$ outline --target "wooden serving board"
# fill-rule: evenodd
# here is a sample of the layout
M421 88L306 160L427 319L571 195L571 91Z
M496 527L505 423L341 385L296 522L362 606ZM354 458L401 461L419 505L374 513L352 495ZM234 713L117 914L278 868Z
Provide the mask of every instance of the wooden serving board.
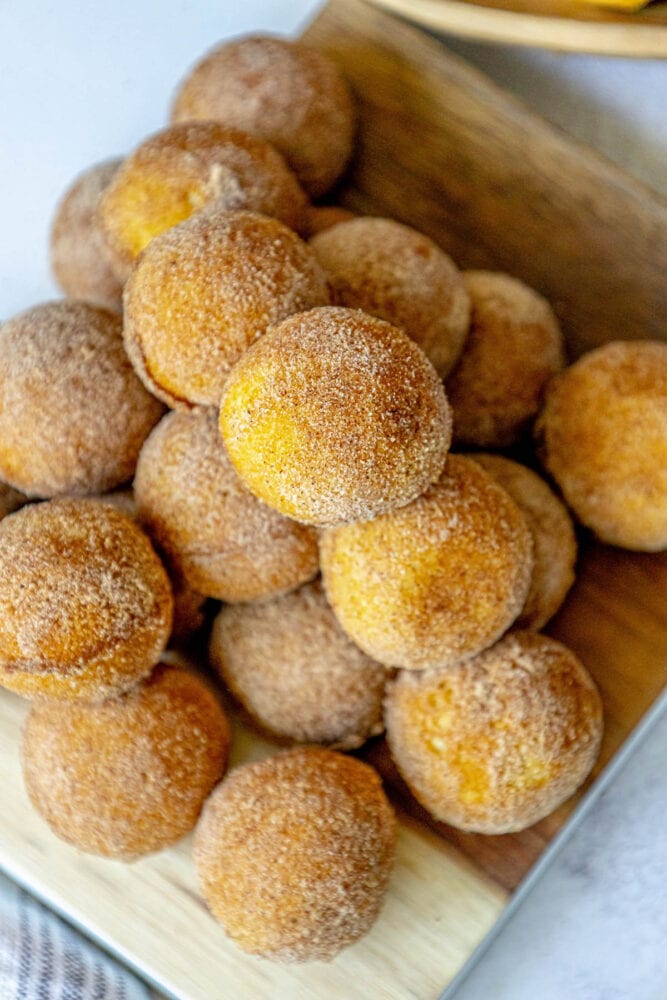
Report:
M380 6L432 29L468 38L513 45L542 47L557 50L645 58L667 57L667 2L652 3L640 10L640 0L606 0L372 0Z
M573 353L615 337L664 337L664 304L667 299L667 208L664 202L631 178L562 136L425 35L357 0L335 0L306 32L307 41L332 53L356 89L360 112L359 155L339 199L359 211L395 216L431 234L464 265L506 268L540 288L557 306ZM196 892L189 842L128 866L81 855L58 841L30 808L20 778L17 741L26 706L11 694L0 694L0 778L4 796L0 822L0 865L172 995L189 1000L239 998L295 1000L436 998L496 920L510 893L568 817L574 802L522 834L499 837L467 836L433 821L418 807L396 775L381 740L362 751L381 769L399 811L401 829L398 862L383 913L370 935L329 964L281 967L239 953L207 914ZM637 555L599 546L584 538L578 582L550 631L575 649L601 685L606 715L606 734L597 771L610 759L667 682L666 557ZM233 759L238 762L270 752L270 744L238 726Z

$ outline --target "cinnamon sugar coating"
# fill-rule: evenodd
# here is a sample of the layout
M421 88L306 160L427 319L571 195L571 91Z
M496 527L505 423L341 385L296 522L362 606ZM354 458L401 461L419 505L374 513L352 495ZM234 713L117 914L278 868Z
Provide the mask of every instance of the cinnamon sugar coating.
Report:
M358 760L325 749L310 747L286 751L273 757L236 768L208 800L196 830L194 856L200 890L211 911L237 945L249 953L284 962L327 961L368 932L380 910L393 865L396 842L396 821L375 770Z
M525 604L515 626L540 630L558 610L575 579L575 566L577 554L577 543L571 518L566 508L540 476L527 467L501 456L487 453L477 453L469 456L486 470L509 494L524 514L533 540L534 562L530 587Z
M124 352L119 317L107 310L73 299L38 305L2 324L0 339L0 477L31 497L105 493L131 478L142 443L164 409L142 386Z
M388 740L395 762L417 799L438 819L460 829L488 834L518 832L542 819L573 794L588 775L598 755L602 734L602 709L599 694L587 670L570 650L550 637L515 630L486 652L450 670L403 673L389 687L384 708Z
M534 290L509 275L484 271L463 272L463 278L472 306L470 330L460 360L447 379L446 387L454 412L454 440L459 443L487 448L504 447L514 443L527 428L539 409L547 380L564 366L562 337L557 319L546 300Z
M319 571L317 533L312 529L285 518L253 496L237 475L224 449L217 426L217 410L199 408L187 413L175 412L167 415L148 438L141 453L135 479L135 493L140 519L163 553L172 572L189 587L203 594L229 602L263 599L289 590L312 578Z
M91 167L78 176L63 195L56 209L50 233L50 251L52 271L59 286L67 296L78 298L120 312L122 303L122 281L118 278L115 256L108 245L100 224L98 213L100 200L121 165L122 159L112 159Z
M535 427L540 457L578 518L604 542L639 551L658 551L667 547L667 344L653 341L615 341L588 353L549 384L544 407Z
M363 217L339 224L312 238L310 244L329 278L334 304L363 310L400 328L420 346L442 377L447 375L460 355L470 324L470 301L461 275L454 263L432 240L413 229L390 219Z
M170 578L172 583L174 604L171 640L179 642L184 642L203 626L205 618L204 607L207 600L206 596L192 589L172 570ZM133 518L136 522L140 523L133 489L125 489L93 498L104 504L108 504Z
M365 655L342 631L326 600L320 582L316 581L290 594L259 604L222 607L214 623L209 648L210 661L229 689L258 724L275 737L302 742L320 743L343 749L353 749L383 730L382 701L385 684L392 673Z
M338 224L349 221L357 217L354 212L337 205L312 205L307 208L305 219L305 235L309 238L329 229Z
M449 445L451 425L450 409L435 371L419 348L402 331L357 309L322 308L296 315L275 326L243 356L233 370L223 393L220 418L221 434L233 464L253 493L282 514L318 526L368 518L410 502L440 476Z
M280 221L247 211L228 212L214 207L196 215L153 240L141 256L125 289L125 347L138 373L149 389L172 407L187 409L194 405L219 405L222 388L231 368L251 344L263 335L269 326L294 313L329 302L327 281L311 249Z
M450 666L489 647L512 625L526 601L533 564L532 541L523 514L505 491L480 466L463 456L449 455L442 479L411 504L366 523L346 525L325 531L319 540L323 579L329 601L343 629L369 655L385 665L417 670Z
M61 499L28 506L0 521L0 684L27 697L100 699L127 689L149 673L166 646L171 629L173 602L168 576L147 538L130 517L108 505L89 499Z
M186 670L160 665L146 682L124 695L100 703L34 704L24 724L21 753L25 785L33 805L57 836L83 851L111 858L129 860L159 850L180 839L193 828L206 798L223 775L227 765L230 737L227 720L215 696L203 679Z
M214 122L186 122L163 130L145 140L123 163L106 190L100 204L100 218L106 236L118 259L129 269L140 253L154 237L182 222L207 205L214 204L222 210L247 209L278 218L291 228L298 229L303 225L307 199L298 182L277 150L262 140Z
M108 505L121 512L127 515L136 521L137 517L136 503L133 490L132 488L126 488L103 494L91 496L90 499Z
M342 173L351 155L355 120L354 108L348 87L332 61L323 54L300 43L277 37L254 35L226 42L212 50L188 73L178 90L172 110L172 121L215 120L265 139L280 151L311 197L319 197L329 190Z

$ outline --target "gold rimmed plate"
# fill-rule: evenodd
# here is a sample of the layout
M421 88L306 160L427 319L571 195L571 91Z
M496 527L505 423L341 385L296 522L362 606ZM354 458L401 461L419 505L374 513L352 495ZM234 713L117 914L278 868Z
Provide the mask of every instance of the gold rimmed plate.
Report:
M616 9L582 0L459 0L370 0L375 4L428 28L472 39L516 45L541 47L555 50L646 58L667 58L667 1L651 3L639 10L625 9Z

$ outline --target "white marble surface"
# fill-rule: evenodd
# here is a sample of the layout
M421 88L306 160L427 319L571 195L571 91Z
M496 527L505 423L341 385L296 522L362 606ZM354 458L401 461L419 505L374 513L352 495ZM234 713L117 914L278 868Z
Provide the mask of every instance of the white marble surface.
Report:
M107 0L4 0L0 5L0 35L3 51L0 84L0 318L57 293L48 274L47 232L55 200L80 168L131 148L145 134L162 126L176 79L205 48L223 36L259 28L291 32L319 5L309 0L244 0L240 3L198 3L194 0L117 0L110 6ZM457 995L458 1000L661 1000L667 996L667 858L663 819L667 802L667 717L600 803L589 831L582 829ZM455 42L453 47L563 128L598 148L660 190L667 191L667 63L568 56Z
M657 190L667 193L667 61L601 57L478 44L461 40L449 40L450 47L477 66L501 85L523 99L544 117L630 171Z
M2 44L0 87L0 318L5 318L39 300L58 294L49 276L47 250L48 227L56 200L77 172L92 163L131 149L144 135L163 126L175 82L193 60L217 39L255 29L294 32L320 4L311 0L241 0L237 3L199 3L194 0L113 0L16 0L1 0L0 5L0 37ZM598 148L662 190L667 191L667 63L544 53L455 41L454 47L559 125Z
M191 0L42 0L0 0L0 238L0 320L58 292L50 277L47 252L48 231L56 200L78 172L95 162L125 153L167 123L168 109L177 81L202 53L220 38L257 29L282 32L293 32L316 4L309 0L224 0L216 3Z
M443 1000L663 1000L667 995L667 840L664 829L667 795L667 698L663 698L660 715L618 774L586 814L581 823L461 984L447 991Z

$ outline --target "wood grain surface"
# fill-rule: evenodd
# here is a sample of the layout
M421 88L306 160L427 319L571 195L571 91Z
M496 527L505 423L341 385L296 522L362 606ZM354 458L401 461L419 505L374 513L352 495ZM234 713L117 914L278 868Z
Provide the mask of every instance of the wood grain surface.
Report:
M619 0L615 10L613 0L495 0L378 0L371 0L381 7L430 28L464 37L513 45L542 47L562 51L583 52L641 58L667 57L667 2L652 3L640 10L640 0ZM635 9L619 10L621 6L629 7L632 1Z
M573 355L611 338L664 338L667 294L667 202L612 164L562 134L425 34L356 0L331 3L306 36L332 54L356 89L361 113L359 152L341 199L348 206L368 214L383 211L433 236L464 267L504 268L544 292L559 314Z
M600 545L583 536L576 583L559 614L545 630L575 651L594 677L602 694L605 717L605 732L600 756L591 777L579 793L544 820L522 833L492 837L463 833L434 820L414 800L399 776L382 740L370 747L366 755L378 768L393 791L394 799L415 818L429 826L473 861L503 889L514 889L564 822L579 800L665 686L667 679L667 555L637 555Z
M401 824L397 863L389 896L378 921L368 937L329 964L280 965L249 957L232 945L207 912L198 895L191 858L191 837L170 849L128 865L81 854L57 840L33 811L21 784L18 747L26 703L4 691L0 695L0 781L3 791L3 808L0 820L0 866L93 936L163 990L183 1000L398 1000L435 998L501 912L506 895L433 832L404 816ZM233 764L262 757L275 749L272 744L237 726L234 732Z
M422 33L357 0L335 0L305 34L308 41L332 53L356 89L361 119L358 157L339 198L357 210L395 216L428 232L463 264L506 268L534 283L556 302L573 353L616 336L665 336L660 312L667 297L666 205L647 189L553 130ZM327 965L283 967L249 958L231 946L198 899L188 842L128 866L84 856L57 841L28 805L18 766L19 727L26 708L15 696L0 694L0 773L5 805L0 815L0 865L173 995L191 1000L243 997L300 1000L436 997L500 914L507 896L567 818L573 801L533 828L512 836L486 837L464 834L431 820L414 801L394 771L382 739L362 751L384 774L401 820L399 859L386 905L371 935ZM603 694L607 730L598 769L611 757L667 682L667 557L638 555L600 546L584 536L578 581L549 631L573 647L595 677ZM237 724L233 759L238 762L270 752L271 744Z

